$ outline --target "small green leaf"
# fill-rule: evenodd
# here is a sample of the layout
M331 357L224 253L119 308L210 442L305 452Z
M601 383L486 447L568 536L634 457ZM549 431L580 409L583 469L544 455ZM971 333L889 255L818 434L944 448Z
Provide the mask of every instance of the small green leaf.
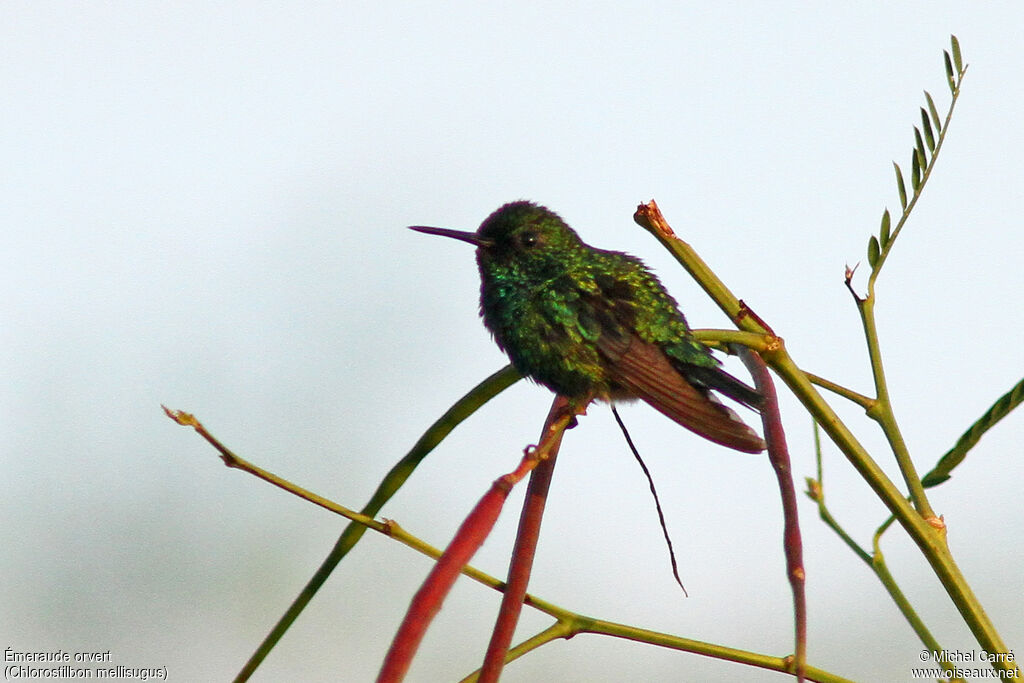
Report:
M948 51L944 51L944 60L947 80L951 93L955 94L956 88L950 55Z
M871 239L867 241L867 263L873 268L875 264L879 262L879 255L882 251L879 247L879 240L872 234Z
M902 209L906 210L907 204L907 196L905 184L901 169L896 162L892 162L895 169L899 195Z
M924 93L928 103L929 110L934 128L936 132L941 132L942 129L941 122L938 112L932 97L928 91L924 91Z
M881 225L879 239L881 246L883 247L887 246L890 238L890 224L891 222L889 210L885 208L881 221Z
M912 164L911 185L916 195L919 190L921 175L921 166L916 149L912 156Z
M959 42L955 35L951 35L951 45L954 64L956 68L957 74L963 73L963 68L961 52Z
M926 166L927 155L922 137L921 131L915 126L914 128L915 142L915 151L919 161L923 167Z
M934 468L921 479L924 487L931 487L950 479L952 470L964 460L967 454L978 442L984 434L1024 401L1024 380L1020 380L1012 389L997 400L958 440L952 449L942 456Z
M929 151L934 151L935 147L935 140L928 114L923 107L921 108L922 128Z

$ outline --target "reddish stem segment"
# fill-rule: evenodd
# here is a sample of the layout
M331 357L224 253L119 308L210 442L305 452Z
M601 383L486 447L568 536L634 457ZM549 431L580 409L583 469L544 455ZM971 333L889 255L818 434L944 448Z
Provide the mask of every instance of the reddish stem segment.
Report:
M532 472L522 511L515 545L510 564L508 577L497 619L478 679L479 683L497 683L521 612L528 585L539 537L541 523L561 437L559 432L545 460ZM556 396L543 429L542 440L547 435L552 425L568 408L568 402L560 396Z
M555 419L550 416L555 414L554 406L545 428L541 442L536 448L529 448L515 471L498 478L469 514L415 596L385 658L376 683L397 683L403 679L430 623L439 610L456 579L491 531L511 489L541 462L548 458L552 450L558 447L563 432L573 415L563 404ZM560 398L556 397L555 404L559 405Z
M792 479L791 463L779 412L776 392L766 365L758 354L744 348L738 354L753 377L757 390L764 398L761 411L769 458L776 475L780 491L784 516L784 548L787 564L787 573L793 594L795 635L794 671L798 681L802 683L805 675L806 647L806 619L805 574L802 555L802 542L798 518L796 494Z

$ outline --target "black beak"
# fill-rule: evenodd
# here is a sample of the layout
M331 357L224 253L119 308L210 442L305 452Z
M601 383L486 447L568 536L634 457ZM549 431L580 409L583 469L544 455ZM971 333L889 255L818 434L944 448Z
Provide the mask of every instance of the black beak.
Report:
M423 226L409 226L409 229L428 234L444 236L452 238L472 244L478 247L486 247L493 246L491 242L478 236L475 232L460 231L451 229Z

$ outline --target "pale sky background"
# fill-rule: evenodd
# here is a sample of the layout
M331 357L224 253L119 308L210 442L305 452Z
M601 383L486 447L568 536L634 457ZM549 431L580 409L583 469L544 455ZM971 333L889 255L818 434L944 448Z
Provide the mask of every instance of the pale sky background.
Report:
M907 169L924 88L947 108L942 52L956 32L970 69L939 166L879 281L878 318L891 389L904 433L922 473L1022 374L1020 295L1024 190L1022 11L1018 3L519 3L513 6L423 3L40 3L5 3L0 10L0 215L4 232L0 310L0 643L15 650L111 650L114 665L167 668L171 681L225 681L234 675L326 555L345 521L223 465L200 437L163 417L160 403L192 412L241 456L349 507L361 507L386 471L453 401L506 362L476 317L478 279L470 247L406 231L411 223L470 229L506 200L529 198L554 208L594 246L630 251L656 269L697 328L729 323L631 216L637 203L655 197L679 234L781 335L802 367L868 393L871 385L859 318L842 281L844 265L861 261L884 207L898 207L891 160ZM791 601L782 558L778 492L767 459L730 452L687 433L645 405L622 411L658 483L689 599L675 587L646 484L605 407L596 406L566 440L553 483L531 591L569 610L777 656L792 652ZM252 680L370 681L430 561L395 543L368 533ZM1024 657L1023 415L1018 412L992 431L931 500L947 521L954 555L1010 647ZM809 601L809 662L858 681L908 680L922 647L868 569L818 520L814 506L801 495ZM435 545L443 545L492 479L514 467L523 446L535 440L551 399L547 390L521 382L469 420L426 460L383 514ZM548 646L507 668L503 681L782 681L781 675L609 638L584 636ZM455 681L479 666L500 596L461 580L422 645L408 681ZM883 539L891 570L946 649L977 649L937 581L900 528ZM825 446L826 490L834 515L866 547L885 511L835 448ZM788 395L782 403L798 486L814 469L809 418ZM503 577L522 496L518 490L474 564ZM857 409L836 400L842 415L895 479L898 474L878 432ZM551 622L527 609L519 634L524 638Z

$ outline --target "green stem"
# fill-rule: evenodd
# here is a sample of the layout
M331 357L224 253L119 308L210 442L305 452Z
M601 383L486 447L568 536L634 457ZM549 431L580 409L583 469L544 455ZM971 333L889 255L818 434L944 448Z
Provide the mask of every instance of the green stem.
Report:
M985 651L1004 653L1008 650L953 558L945 541L945 533L928 522L917 513L825 401L819 395L780 344L779 350L768 355L765 360L775 370L817 421L916 543L959 611L965 622ZM992 665L997 668L1015 672L1019 676L1019 670L1014 662L999 662Z
M824 500L818 501L819 516L826 525L835 532L844 543L863 561L870 566L872 562L871 554L864 550L842 527L834 518L825 505Z
M791 674L795 674L795 660L791 657L781 657L759 654L690 639L683 638L597 619L580 618L573 633L591 633L609 635L653 644L678 650L700 654L723 660ZM846 679L826 671L810 666L805 666L806 680L824 683L853 683Z
M817 485L813 496L817 503L820 517L876 575L924 645L932 651L937 652L943 650L918 615L887 568L880 546L881 536L896 518L891 516L876 532L873 538L873 553L869 553L859 546L833 517L826 506L819 432L816 423L814 429L817 470ZM949 670L952 664L943 664L944 669Z
M709 329L693 329L693 335L697 340L706 345L711 345L726 352L732 351L727 347L731 344L739 344L756 351L766 350L770 341L763 332L749 332L733 330Z
M507 652L505 660L506 664L538 648L543 645L558 639L568 638L573 635L571 624L572 619L560 619L552 625L512 648ZM479 683L482 670L477 671L462 679L459 683Z
M875 400L822 377L809 373L805 373L812 384L814 384L845 398L855 403L863 408L867 411L873 407Z
M870 292L866 299L857 299L858 309L860 313L865 334L876 392L877 400L867 412L868 416L878 422L893 452L909 492L910 497L916 509L921 516L932 523L939 523L938 518L931 507L926 495L919 475L913 464L893 411L882 360L874 310L875 297Z
M570 638L577 634L587 632L611 635L742 663L748 663L780 671L791 671L792 661L788 658L781 658L724 647L582 616L541 599L527 594L524 603L555 618L557 623L542 633L510 650L508 660L513 659L555 638ZM350 519L363 530L370 529L383 534L437 561L442 555L442 551L408 533L395 521L380 522L313 493L265 470L237 456L210 434L196 418L190 414L165 408L165 412L179 424L192 427L218 450L227 465L248 472L286 491ZM461 574L495 590L503 591L506 583L469 565L461 567ZM827 683L848 683L845 679L813 667L807 667L807 679ZM511 376L505 376L502 371L496 375L515 381Z
M346 527L327 556L305 586L250 657L236 676L235 683L243 683L248 680L306 607L340 562L359 541L367 529L378 523L371 519L400 488L424 458L459 424L490 399L520 379L520 374L509 364L484 380L449 408L420 438L412 448L386 475L369 501L361 511L362 517L349 517L353 522ZM176 411L170 411L165 407L165 412L181 424L192 426L220 452L227 465L232 466L231 458L237 458L212 437L192 416ZM249 471L282 488L286 488L276 477L253 466ZM341 510L329 508L342 515ZM319 505L323 502L311 499Z
M981 646L988 652L1007 653L1008 649L953 559L946 543L944 532L927 522L909 503L813 386L806 375L790 357L781 338L773 335L774 339L760 352L766 362L783 380L899 522L918 546ZM634 220L657 237L723 310L745 331L773 334L766 324L749 311L699 257L691 246L677 237L653 201L638 208ZM993 667L1022 675L1014 662L996 662Z
M509 650L508 662L513 660L547 643L560 638L568 639L580 634L607 635L751 666L791 674L795 674L795 660L791 657L780 657L731 648L613 622L596 619L561 610L556 623ZM823 683L853 683L848 679L812 666L805 666L805 680ZM460 683L476 683L480 677L478 671L463 679Z
M811 488L809 495L816 503L820 517L827 527L833 530L848 547L863 561L870 566L871 562L871 555L858 544L833 517L827 506L823 472L822 453L819 427L815 421L813 425L813 434L815 450L816 470L817 479L809 482Z
M871 264L872 268L868 281L866 298L859 298L850 286L851 272L847 277L847 285L854 297L863 323L875 385L877 402L868 409L868 415L880 425L890 445L907 486L910 498L919 514L931 523L944 529L929 503L919 475L913 464L893 411L882 362L874 310L876 300L875 285L884 264L923 191L930 177L942 148L960 91L964 70L960 70L956 77L949 108L928 163L923 165L920 181L914 186L912 195L889 238L882 237L883 242L878 256Z

